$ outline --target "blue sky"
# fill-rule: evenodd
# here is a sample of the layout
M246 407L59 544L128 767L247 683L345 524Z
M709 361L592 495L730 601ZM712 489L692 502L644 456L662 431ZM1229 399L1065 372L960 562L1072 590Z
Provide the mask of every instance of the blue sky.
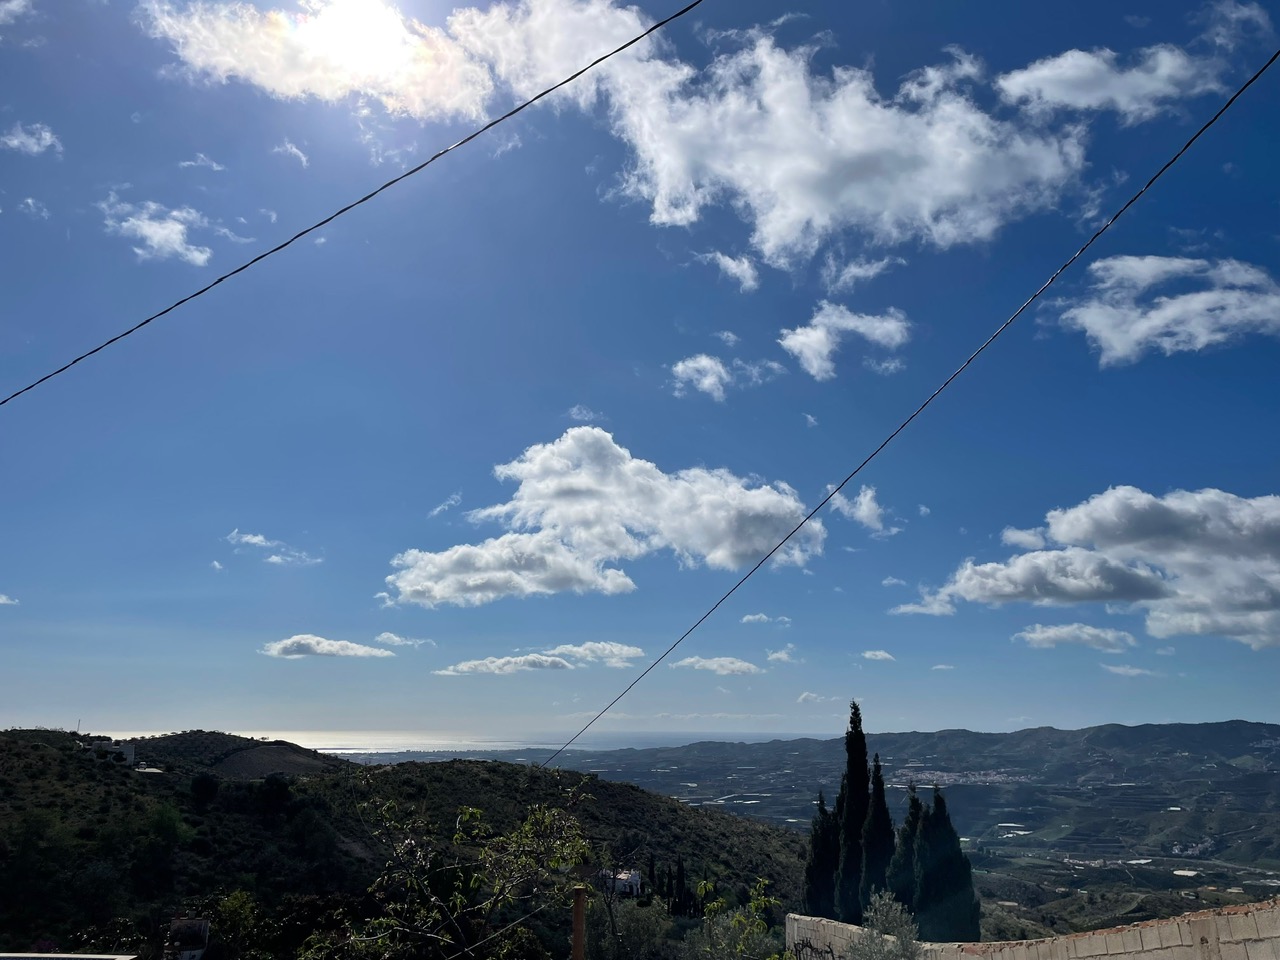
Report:
M74 725L100 730L416 730L508 738L572 732L690 624L1049 275L1272 51L1272 3L906 4L795 4L710 0L667 32L293 247L1 410L5 485L0 581L1 725ZM616 708L602 730L838 732L854 695L874 730L1280 718L1280 473L1272 426L1280 409L1280 247L1274 159L1280 80L1268 75L1105 239L797 539ZM0 1L0 374L7 394L361 194L671 12L598 0L528 0L456 9L433 0Z

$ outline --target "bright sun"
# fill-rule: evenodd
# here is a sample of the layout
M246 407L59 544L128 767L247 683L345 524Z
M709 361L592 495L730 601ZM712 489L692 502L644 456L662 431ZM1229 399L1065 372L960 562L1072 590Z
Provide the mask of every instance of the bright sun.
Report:
M381 0L309 0L303 5L307 12L300 16L293 26L296 42L316 58L353 77L383 77L401 72L409 66L420 39L397 10Z

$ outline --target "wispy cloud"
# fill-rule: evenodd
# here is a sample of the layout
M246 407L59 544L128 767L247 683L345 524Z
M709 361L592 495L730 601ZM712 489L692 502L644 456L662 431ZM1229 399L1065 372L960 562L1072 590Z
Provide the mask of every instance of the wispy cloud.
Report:
M537 670L573 670L572 664L560 657L534 653L517 656L493 657L462 662L432 672L437 675L446 676L479 675L506 675Z
M208 227L207 218L191 207L168 208L153 201L146 201L136 204L122 201L113 190L107 198L96 205L104 216L107 232L134 240L140 244L132 248L139 260L176 258L194 266L205 267L212 255L210 248L190 243L188 235L190 230Z
M893 661L897 658L885 650L868 650L862 652L861 656L866 660L875 661Z
M179 168L189 168L200 167L207 168L215 172L225 171L226 167L202 153L197 153L194 159L181 161L178 163Z
M698 656L686 658L675 663L671 664L672 668L686 668L709 671L721 676L738 675L751 675L763 673L762 668L741 659L732 657L725 657L705 658Z
M39 219L48 220L50 217L50 212L46 206L41 202L32 197L26 197L18 203L17 210L34 219Z
M607 421L608 418L603 414L583 404L576 404L567 411L566 416L574 421L586 423Z
M796 703L815 703L830 702L839 699L833 696L822 696L812 692L806 691L800 694L797 699Z
M241 533L237 528L224 538L229 543L238 548L243 547L253 547L271 551L264 559L264 562L277 566L310 566L322 563L323 558L313 556L280 540L270 539L261 534Z
M282 640L266 643L259 652L271 657L293 659L315 656L334 657L379 658L396 656L390 650L339 640L331 640L313 635L301 634Z
M428 518L433 518L457 506L461 501L461 493L458 491L451 494L443 501L432 509L428 514Z
M807 325L781 331L781 336L777 342L798 361L803 369L818 381L833 379L835 375L834 357L848 334L856 335L877 346L891 350L899 349L909 341L911 326L903 312L893 307L878 315L856 314L841 305L822 300Z
M374 637L374 643L386 646L409 646L418 647L424 644L433 647L437 646L436 641L429 639L416 639L403 637L391 632L383 632Z
M887 576L881 581L881 585L887 587L905 586L907 581L891 576Z
M740 341L740 337L736 334L727 330L722 330L712 334L725 344L725 346L731 349L737 345Z
M31 13L33 9L32 0L0 0L0 27L17 21L18 19Z
M948 664L935 664L929 669L936 671L950 671L955 669L954 665Z
M808 413L804 413L803 416L808 427L813 428L819 425L817 418Z
M763 613L750 614L745 615L740 619L740 623L745 624L762 624L773 623L782 626L790 626L792 622L791 618L784 616L771 617Z
M50 149L59 155L64 151L59 139L46 124L37 123L26 126L16 122L10 130L0 136L0 146L32 156L38 155Z
M755 291L759 285L759 275L753 260L747 256L734 258L718 251L714 251L698 257L704 262L713 264L718 267L722 274L738 283L741 291L746 293Z
M842 265L833 257L829 255L822 270L822 280L829 293L850 292L857 284L873 279L895 265L903 265L907 262L899 257L891 256L876 260L856 259Z
M1125 665L1100 664L1101 668L1111 673L1126 677L1132 677L1147 676L1154 677L1161 676L1156 672L1148 669Z
M15 605L19 605L19 601L5 594L0 594L0 606Z
M216 572L221 572L224 568L223 564L217 560L211 561L211 568Z
M752 387L766 383L786 373L786 367L774 360L746 361L736 358L728 363L707 354L699 354L681 360L671 366L675 396L684 397L690 388L706 394L718 402L724 402L728 388L733 387Z
M1014 635L1013 639L1025 641L1030 648L1049 649L1065 644L1086 646L1107 653L1118 654L1126 652L1137 645L1135 638L1128 632L1116 629L1095 627L1080 623L1056 625L1035 624Z
M271 150L271 154L280 154L292 157L298 160L304 169L309 167L309 159L307 155L287 138L282 143Z

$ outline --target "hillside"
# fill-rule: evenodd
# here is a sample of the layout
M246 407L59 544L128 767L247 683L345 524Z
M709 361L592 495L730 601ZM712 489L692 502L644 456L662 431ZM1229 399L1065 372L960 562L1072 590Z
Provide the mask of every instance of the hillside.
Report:
M372 909L364 893L383 863L361 801L394 801L401 810L423 815L451 837L459 805L475 806L499 832L513 826L532 803L559 803L576 787L583 795L574 810L601 858L607 845L614 860L644 868L651 856L660 868L681 858L694 881L706 875L732 898L758 876L770 877L773 892L793 907L798 899L805 846L796 833L711 810L691 809L668 797L578 773L469 761L372 768L314 754L288 743L266 743L199 731L138 741L138 760L169 772L142 773L82 749L85 737L53 731L0 731L0 907L0 949L25 949L39 941L104 950L157 935L161 922L180 908L201 909L207 898L240 890L277 938L281 952L295 952L307 930L337 922L338 913Z

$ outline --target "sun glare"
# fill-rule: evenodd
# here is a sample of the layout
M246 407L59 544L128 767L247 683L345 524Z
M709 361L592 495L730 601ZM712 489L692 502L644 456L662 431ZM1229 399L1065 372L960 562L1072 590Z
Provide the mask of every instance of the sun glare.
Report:
M403 71L411 61L419 38L397 9L380 0L312 0L303 6L308 11L299 17L295 26L295 39L316 58L353 77L383 77Z

